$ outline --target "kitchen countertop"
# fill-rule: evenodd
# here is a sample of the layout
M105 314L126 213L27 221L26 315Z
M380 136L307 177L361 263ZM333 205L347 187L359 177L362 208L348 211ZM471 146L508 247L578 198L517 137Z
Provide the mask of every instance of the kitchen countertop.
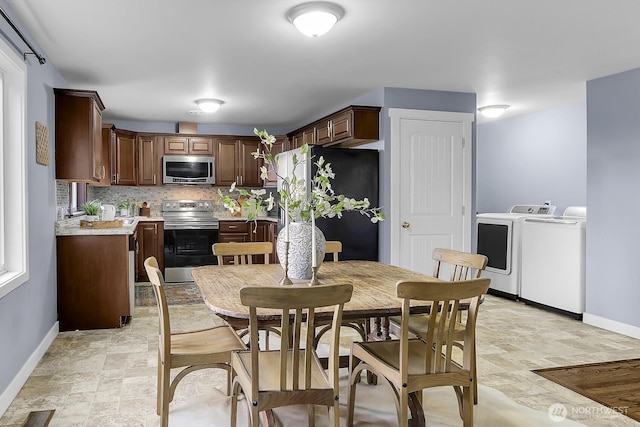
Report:
M84 228L80 228L80 221L86 217L81 216L80 217L72 218L55 222L55 232L56 236L94 235L130 235L134 233L137 225L140 221L162 221L163 217L143 217L140 216L124 218L133 221L129 224L123 224L123 227L98 229ZM115 219L121 219L123 218L117 217Z

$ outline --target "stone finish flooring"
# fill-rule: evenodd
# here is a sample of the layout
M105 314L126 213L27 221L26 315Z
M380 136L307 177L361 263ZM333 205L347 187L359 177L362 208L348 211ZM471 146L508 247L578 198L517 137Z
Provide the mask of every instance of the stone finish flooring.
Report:
M159 418L155 412L157 349L157 311L155 307L137 307L132 322L122 329L63 332L57 337L14 401L0 420L2 426L22 426L30 411L56 409L50 427L101 426L151 427L159 425ZM581 322L519 303L488 295L481 308L478 319L478 349L479 383L499 390L518 403L545 412L553 403L562 403L568 410L568 418L592 426L635 426L640 424L533 373L531 369L640 357L640 341L586 325ZM225 374L219 370L202 370L187 376L178 387L173 405L210 391L212 387L225 387ZM173 332L208 327L222 322L202 304L184 306L170 306Z

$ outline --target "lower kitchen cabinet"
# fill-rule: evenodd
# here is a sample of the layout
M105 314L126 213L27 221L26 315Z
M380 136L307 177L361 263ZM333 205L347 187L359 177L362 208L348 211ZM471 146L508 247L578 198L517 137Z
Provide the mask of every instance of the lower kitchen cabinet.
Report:
M270 221L259 220L257 223L256 233L252 233L252 241L257 242L269 242L273 243L273 251L269 259L269 263L277 263L278 259L276 251L277 227L277 223ZM262 263L262 256L254 256L253 263ZM253 228L253 224L251 223L251 224Z
M219 242L272 242L274 249L268 262L273 263L279 262L275 252L277 232L277 223L272 221L258 220L256 225L253 221L246 222L238 219L238 221L219 221ZM223 265L233 264L233 257L223 257ZM253 263L263 263L263 257L261 256L253 256Z
M144 267L144 262L147 258L152 256L157 259L160 271L164 272L164 223L161 221L142 221L138 223L136 230L138 245L136 253L136 282L149 281L148 276Z
M60 236L56 237L57 259L57 299L59 327L61 331L81 329L96 329L121 327L128 317L132 315L130 298L135 298L130 293L133 284L130 280L133 274L129 256L130 239L132 236L120 234L116 235L88 235Z
M219 233L218 240L220 243L239 242L251 242L251 227L252 223L243 221L219 221ZM233 264L233 257L223 257L223 265Z

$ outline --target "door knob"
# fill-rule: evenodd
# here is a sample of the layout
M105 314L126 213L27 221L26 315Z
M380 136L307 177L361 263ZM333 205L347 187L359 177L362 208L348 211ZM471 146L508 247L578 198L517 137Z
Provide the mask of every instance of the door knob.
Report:
M405 221L403 222L402 222L401 226L404 228L408 228L410 225L411 224Z

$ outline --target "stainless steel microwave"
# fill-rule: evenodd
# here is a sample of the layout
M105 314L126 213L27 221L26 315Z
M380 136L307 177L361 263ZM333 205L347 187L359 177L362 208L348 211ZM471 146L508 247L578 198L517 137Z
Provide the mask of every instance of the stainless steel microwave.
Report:
M210 156L172 155L165 155L163 158L163 184L204 184L208 185L215 184L215 162L214 157Z

